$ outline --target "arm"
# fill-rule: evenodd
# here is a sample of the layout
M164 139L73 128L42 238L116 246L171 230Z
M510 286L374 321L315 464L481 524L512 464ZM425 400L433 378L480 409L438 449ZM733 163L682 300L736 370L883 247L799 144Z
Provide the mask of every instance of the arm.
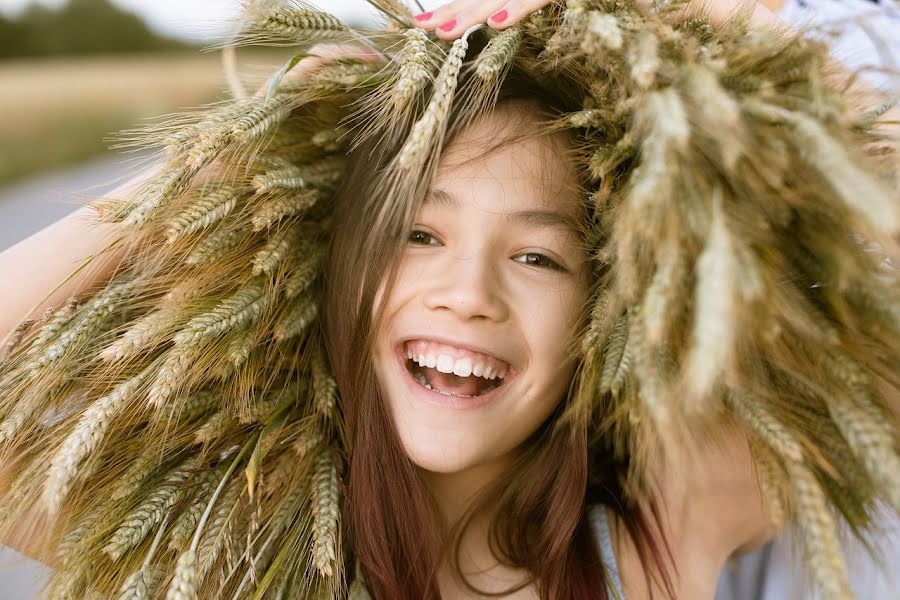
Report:
M0 297L0 339L4 338L24 319L39 317L46 309L60 304L70 297L108 279L122 257L122 248L118 246L105 253L101 253L119 234L117 226L103 223L91 224L93 209L86 205L0 253L0 282L7 293ZM84 260L95 255L99 255L86 267L60 285Z

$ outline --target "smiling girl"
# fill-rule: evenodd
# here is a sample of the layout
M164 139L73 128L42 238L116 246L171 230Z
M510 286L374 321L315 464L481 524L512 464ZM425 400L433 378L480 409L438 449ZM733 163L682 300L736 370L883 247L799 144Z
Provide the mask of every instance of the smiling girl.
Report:
M14 329L0 375L0 435L5 479L0 531L56 567L49 584L57 597L300 598L711 598L725 560L762 544L790 520L802 534L809 569L827 598L852 598L836 537L839 519L865 540L878 507L900 511L900 462L888 394L896 392L900 297L883 256L896 258L900 213L890 170L893 150L824 76L825 49L783 32L694 16L677 3L650 11L622 3L578 1L544 7L507 2L500 35L478 26L437 26L443 45L422 31L403 4L385 0L386 31L365 36L302 4L249 3L246 38L364 43L366 56L334 52L324 61L292 61L259 93L149 132L166 147L165 163L128 195L96 203L103 222L94 232L115 237L92 281L82 271L43 302L51 309ZM43 233L2 258L0 273L14 273L14 258L54 237ZM12 308L35 303L37 292L8 300Z

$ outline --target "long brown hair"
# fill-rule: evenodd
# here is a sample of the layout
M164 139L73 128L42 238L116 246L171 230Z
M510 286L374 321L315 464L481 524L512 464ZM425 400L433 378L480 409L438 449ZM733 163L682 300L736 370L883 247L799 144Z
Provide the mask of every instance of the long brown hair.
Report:
M396 214L412 215L422 199L409 194L379 195L375 183L398 148L388 148L376 137L351 152L345 178L335 200L333 236L326 265L323 316L327 345L341 396L349 437L344 513L349 554L358 560L369 591L378 599L440 599L436 571L445 555L459 573L458 553L462 535L474 516L491 507L498 509L489 529L490 548L502 563L526 569L537 583L542 599L607 599L606 578L588 515L588 501L608 506L623 520L644 564L661 563L659 547L653 541L644 515L626 500L618 481L627 465L614 465L589 456L587 424L569 424L565 427L554 427L569 400L569 393L552 416L525 441L512 469L481 491L450 531L442 530L435 503L421 475L404 452L373 370L371 355L383 305L394 280L409 225L403 218L383 221L384 203L397 203ZM542 86L536 78L515 69L504 79L496 101L523 100L536 104L545 114L580 108L563 91ZM463 105L450 111L447 142L472 118ZM532 579L504 593L525 587ZM478 591L462 576L470 590Z

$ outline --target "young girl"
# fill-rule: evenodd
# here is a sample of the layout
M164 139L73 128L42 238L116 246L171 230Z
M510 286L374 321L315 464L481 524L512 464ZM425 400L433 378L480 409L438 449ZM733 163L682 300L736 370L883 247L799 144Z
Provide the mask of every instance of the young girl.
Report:
M894 378L896 291L847 234L862 230L890 255L899 216L862 145L879 141L826 88L820 72L821 49L775 35L750 38L738 23L716 31L672 12L658 19L621 6L574 2L567 10L552 6L493 39L471 30L442 50L415 29L366 40L393 60L336 61L296 81L274 79L265 95L236 102L167 135L169 162L127 201L110 201L97 207L127 243L104 255L128 258L103 290L17 330L2 376L2 431L11 484L4 495L3 530L35 531L18 521L33 513L51 518L42 552L58 549L52 588L59 596L119 592L126 597L285 597L467 598L481 592L518 598L711 597L726 558L761 544L790 516L801 528L813 574L830 598L849 597L828 501L862 534L878 499L896 502L896 430L870 377ZM267 35L299 30L321 36L356 36L323 14L294 7L254 15ZM866 202L850 203L837 173L867 193ZM412 22L395 2L382 6L396 22Z

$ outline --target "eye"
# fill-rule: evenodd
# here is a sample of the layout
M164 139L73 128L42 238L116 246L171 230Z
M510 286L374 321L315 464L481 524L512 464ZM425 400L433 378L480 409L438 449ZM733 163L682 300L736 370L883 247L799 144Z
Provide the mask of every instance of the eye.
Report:
M558 263L544 254L533 252L520 254L512 259L529 265L540 267L558 271L563 271L567 270ZM520 257L524 257L526 260L519 260Z
M440 243L435 236L428 232L421 230L412 230L407 241L415 245L440 245Z

